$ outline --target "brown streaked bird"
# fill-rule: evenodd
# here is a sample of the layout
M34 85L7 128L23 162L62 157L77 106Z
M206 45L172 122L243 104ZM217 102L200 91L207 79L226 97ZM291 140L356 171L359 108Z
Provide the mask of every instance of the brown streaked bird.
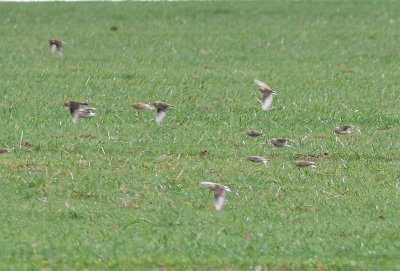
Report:
M292 147L292 146L288 144L292 142L291 141L287 139L277 138L278 139L274 138L271 141L272 144L277 147Z
M256 163L262 163L260 162L264 163L264 164L267 168L267 164L269 160L266 158L262 156L251 156L247 158L250 161Z
M64 42L59 40L53 39L54 40L49 40L50 50L51 54L54 54L55 50L57 50L60 57L63 53Z
M347 125L345 126L343 126L335 127L334 130L335 133L343 135L345 134L349 134L353 132L353 126Z
M0 149L0 153L9 153L13 150L11 148L5 147L1 147Z
M69 108L71 115L71 116L73 123L75 123L81 118L90 118L96 116L96 113L94 108L89 108L87 102L72 101L68 101L64 103L64 106Z
M221 211L223 209L225 201L225 196L226 192L230 192L231 191L228 187L221 184L207 181L204 181L200 184L207 186L210 190L214 191L214 206L217 211Z
M260 131L250 130L246 132L247 135L251 137L258 137L263 135L263 132Z
M274 95L277 95L275 91L274 91L265 83L259 80L255 79L254 82L258 88L259 90L263 95L261 105L263 111L266 111L270 109L271 108L272 100Z
M113 26L109 29L112 31L116 31L119 29L115 26Z
M131 106L136 109L139 110L151 110L155 109L149 104L143 103L139 102L141 103L133 103Z
M159 124L165 119L167 113L166 112L166 111L170 105L166 103L159 101L157 101L153 103L153 104L157 110L156 117L156 123Z
M312 161L302 160L295 160L294 163L297 167L302 168L311 167L312 169L316 169L316 163Z

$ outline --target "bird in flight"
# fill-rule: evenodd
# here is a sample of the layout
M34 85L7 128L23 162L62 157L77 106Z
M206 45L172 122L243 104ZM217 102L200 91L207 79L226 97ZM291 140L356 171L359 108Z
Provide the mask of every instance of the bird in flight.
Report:
M230 192L231 191L228 187L221 184L207 181L204 181L200 184L207 186L210 190L214 191L214 206L217 211L221 211L223 209L225 201L225 196L226 192Z
M166 103L159 101L157 101L153 103L153 104L157 110L156 117L156 123L159 124L164 120L167 114L167 112L166 112L170 105Z
M259 80L255 79L254 82L263 96L262 95L261 107L263 111L266 111L270 109L271 107L272 102L274 94L275 95L277 95L275 91L274 91L265 83Z
M64 106L69 108L71 116L73 123L77 123L77 121L81 118L90 118L96 116L96 113L94 108L89 108L87 102L72 101L68 101L64 103Z
M54 54L57 49L57 53L58 51L59 56L62 56L63 52L64 42L59 40L53 39L54 40L49 40L50 49L50 53L53 54Z

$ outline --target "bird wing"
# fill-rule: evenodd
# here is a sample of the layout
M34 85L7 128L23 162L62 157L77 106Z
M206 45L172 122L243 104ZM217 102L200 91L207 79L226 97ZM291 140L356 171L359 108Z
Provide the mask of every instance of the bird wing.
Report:
M257 86L261 92L268 90L271 91L273 90L265 83L259 80L255 79L254 82Z
M262 110L266 111L269 110L272 103L273 95L271 94L267 94L269 95L264 95L262 102L261 108L262 106Z
M80 117L80 113L79 110L75 110L75 111L71 113L72 120L74 124L77 123Z
M164 120L166 116L166 112L164 111L159 110L157 113L156 118L156 123L159 124Z
M52 55L54 53L56 49L56 45L52 44L51 46L50 44L50 51Z
M216 185L216 183L207 181L204 181L200 183L203 185L209 186L212 185Z
M222 210L225 202L225 194L224 192L221 194L215 194L214 201L214 205L216 210L218 211Z

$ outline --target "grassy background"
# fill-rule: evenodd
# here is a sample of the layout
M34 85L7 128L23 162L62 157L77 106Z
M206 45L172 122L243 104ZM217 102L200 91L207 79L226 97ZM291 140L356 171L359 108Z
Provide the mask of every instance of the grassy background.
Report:
M14 152L0 155L0 270L142 270L268 270L399 270L400 230L399 179L400 175L399 138L400 126L399 5L394 1L267 2L79 3L0 3L0 126L0 145L15 148ZM98 110L98 117L73 124L62 103L68 99L87 100ZM175 105L163 125L156 127L153 112L136 112L130 106L130 102L150 102L162 100ZM218 213L213 209L211 192L198 185L204 179L220 182L232 188L225 209ZM261 96L251 81L255 78L264 80L278 93L271 111L262 113L257 99ZM285 137L297 140L307 137L303 146L277 150L267 142L273 137ZM362 131L337 140L331 129L340 124L354 124ZM66 41L64 57L49 55L48 40L53 38ZM295 158L307 158L318 162L319 171L299 170L292 165ZM245 160L249 155L264 155L271 159L268 169ZM248 138L243 132L249 129L264 130L265 138ZM110 31L111 26L118 26L118 32Z

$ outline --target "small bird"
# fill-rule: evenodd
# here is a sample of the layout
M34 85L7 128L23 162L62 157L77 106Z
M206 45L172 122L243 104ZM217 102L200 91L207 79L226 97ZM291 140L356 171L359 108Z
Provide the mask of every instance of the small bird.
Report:
M13 150L11 148L3 147L0 148L0 153L9 153Z
M149 104L143 103L139 102L141 103L133 103L131 106L136 109L139 110L151 110L155 109Z
M295 160L294 163L297 167L301 168L310 167L313 169L316 169L316 163L311 161L301 160Z
M64 103L64 106L69 108L71 115L73 123L76 123L79 119L80 118L88 118L96 116L96 113L94 108L89 108L87 102L72 101L68 101ZM84 106L86 107L82 107L82 105Z
M353 126L347 125L345 126L343 126L335 127L334 130L335 133L343 135L345 134L349 134L353 132Z
M170 105L166 103L159 101L157 101L153 103L153 104L157 110L156 117L156 123L159 124L165 119L167 113L166 112L166 111Z
M288 144L291 142L290 140L286 139L276 138L278 139L273 138L271 141L272 144L277 147L292 147L292 146Z
M231 191L228 187L221 184L216 183L212 182L204 181L200 184L207 186L210 190L214 191L214 204L215 208L217 211L221 211L223 209L225 201L225 193Z
M118 29L118 27L117 26L113 26L109 29L112 31L117 31Z
M254 82L257 86L260 92L263 94L261 106L263 111L266 111L270 109L272 102L273 96L278 94L274 91L265 83L259 80L255 79Z
M62 56L63 52L64 41L63 43L63 41L52 39L54 40L49 40L50 49L50 53L53 54L54 54L55 50L57 49L59 56Z
M251 137L258 137L263 135L263 132L259 131L252 130L248 131L247 130L246 134Z
M267 168L267 162L270 161L266 158L261 156L251 156L247 158L249 161L257 163L262 163L260 162L264 163L264 164Z

